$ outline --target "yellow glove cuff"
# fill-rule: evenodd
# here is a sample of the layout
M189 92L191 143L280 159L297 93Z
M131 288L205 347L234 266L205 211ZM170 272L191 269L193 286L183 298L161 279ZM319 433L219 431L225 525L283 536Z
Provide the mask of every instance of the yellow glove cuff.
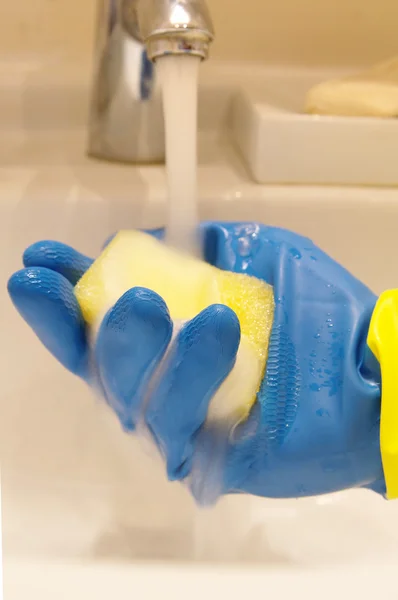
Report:
M388 499L398 499L398 289L382 293L376 304L372 317L369 329L367 344L380 364L382 384L380 428L380 448Z

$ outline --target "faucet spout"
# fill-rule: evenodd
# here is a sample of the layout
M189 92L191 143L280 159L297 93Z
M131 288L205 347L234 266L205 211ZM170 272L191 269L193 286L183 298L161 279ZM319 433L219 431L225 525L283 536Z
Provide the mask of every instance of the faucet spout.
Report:
M210 15L205 0L122 0L121 10L122 20L125 30L133 37L141 41L145 44L148 57L152 60L167 54L191 54L206 59L209 53L209 46L214 36L214 31Z
M206 59L209 53L209 47L214 35L212 23L205 0L98 0L99 6L94 78L89 121L88 151L91 156L108 160L134 163L163 162L165 157L164 123L161 97L156 81L156 59L165 55L191 55Z

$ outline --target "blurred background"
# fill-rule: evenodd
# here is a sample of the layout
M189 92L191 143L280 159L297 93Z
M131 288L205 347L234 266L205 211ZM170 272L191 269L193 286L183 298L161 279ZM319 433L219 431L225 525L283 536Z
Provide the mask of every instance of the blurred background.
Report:
M275 3L268 0L248 0L244 2L236 0L210 0L209 4L217 33L217 37L212 50L212 58L221 60L254 61L258 63L296 65L365 65L394 55L396 51L396 37L395 24L398 13L398 8L394 0L368 1L355 0L319 2L315 0L281 0ZM70 0L15 0L11 2L3 2L0 29L0 52L11 57L44 56L49 53L54 57L64 57L81 63L92 56L95 24L96 0Z

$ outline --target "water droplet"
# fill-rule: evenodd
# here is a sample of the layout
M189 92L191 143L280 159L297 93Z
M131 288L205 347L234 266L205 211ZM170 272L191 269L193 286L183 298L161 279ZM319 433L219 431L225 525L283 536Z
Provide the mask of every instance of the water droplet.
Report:
M321 388L318 384L314 383L313 383L309 386L311 391L315 392L319 392L321 389Z
M248 238L246 237L239 237L237 241L237 248L238 254L242 257L246 257L250 255L250 242Z
M289 251L289 252L293 257L297 259L301 259L302 256L298 249L294 248L291 248Z
M317 261L317 258L314 256L312 255L310 256L311 260L316 261Z
M330 416L329 415L328 411L322 408L321 408L316 411L316 415L320 417L326 416Z
M314 337L315 339L319 339L321 336L321 334L319 333L315 334Z

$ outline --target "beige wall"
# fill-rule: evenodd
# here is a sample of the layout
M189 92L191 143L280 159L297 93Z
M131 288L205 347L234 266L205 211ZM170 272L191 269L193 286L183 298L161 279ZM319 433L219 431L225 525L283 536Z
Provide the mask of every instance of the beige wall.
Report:
M398 53L398 0L208 0L212 11L217 32L217 39L213 51L213 56L223 59L264 61L269 63L324 64L365 63L384 58ZM90 56L93 44L92 40L97 0L0 0L0 54L4 55L50 53L55 57L67 55L83 58Z

